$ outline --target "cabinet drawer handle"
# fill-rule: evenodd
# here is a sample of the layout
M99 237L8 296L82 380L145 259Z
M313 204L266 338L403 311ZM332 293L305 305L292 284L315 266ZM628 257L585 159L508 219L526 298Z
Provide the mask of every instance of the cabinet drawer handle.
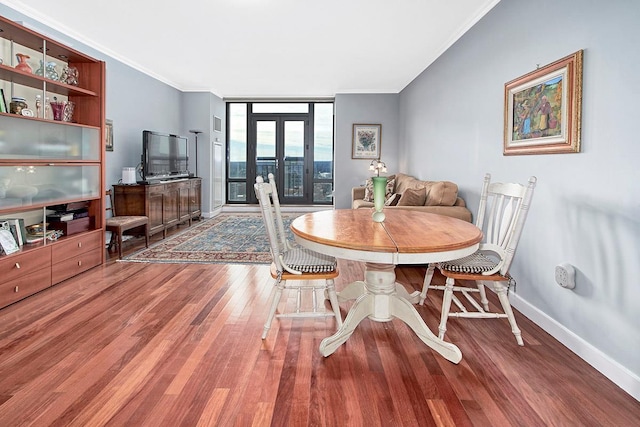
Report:
M19 286L15 286L14 291L15 293L19 292Z
M15 268L20 269L21 267L19 263L17 261L15 264Z
M78 266L81 266L82 265L82 261L78 261Z
M82 246L82 242L78 242L78 248L81 248Z

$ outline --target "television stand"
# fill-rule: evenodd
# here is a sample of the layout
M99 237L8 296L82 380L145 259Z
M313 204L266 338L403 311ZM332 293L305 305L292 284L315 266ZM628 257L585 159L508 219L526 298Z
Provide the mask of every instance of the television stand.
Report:
M202 216L201 205L201 178L185 178L153 183L128 185L118 184L114 185L114 200L115 210L118 215L143 215L149 217L149 236L161 232L166 238L166 230L174 226L187 222L191 225L193 219L198 219ZM130 234L139 233L139 230L133 229Z

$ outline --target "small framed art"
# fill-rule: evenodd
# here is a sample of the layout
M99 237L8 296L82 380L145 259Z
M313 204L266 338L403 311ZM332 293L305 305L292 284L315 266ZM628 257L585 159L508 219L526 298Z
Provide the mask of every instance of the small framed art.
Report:
M114 146L113 145L113 121L108 119L106 120L105 133L105 147L106 151L113 151Z
M566 57L538 69L505 84L504 133L503 155L563 153L580 152L582 88L582 65L583 51L581 50Z
M380 157L381 139L381 124L353 124L352 147L352 159L377 159Z

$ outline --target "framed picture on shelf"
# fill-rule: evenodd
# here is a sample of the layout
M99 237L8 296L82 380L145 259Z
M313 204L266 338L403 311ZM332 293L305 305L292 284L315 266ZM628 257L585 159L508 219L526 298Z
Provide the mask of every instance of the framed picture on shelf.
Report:
M19 248L13 236L9 230L4 229L0 229L0 249L6 254L10 254L18 251Z
M4 91L1 87L0 90L0 112L7 113L8 111L5 95Z
M108 119L106 120L105 135L105 147L106 151L113 151L113 121Z
M580 151L581 112L582 96L582 67L583 51L581 50L509 82L505 84L504 131L504 140L503 155L565 153L575 153Z
M380 157L381 139L381 124L353 124L352 145L352 159L377 159Z

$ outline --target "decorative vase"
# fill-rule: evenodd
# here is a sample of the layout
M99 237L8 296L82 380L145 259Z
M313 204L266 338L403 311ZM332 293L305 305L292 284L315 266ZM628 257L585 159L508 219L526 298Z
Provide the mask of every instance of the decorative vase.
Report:
M73 67L64 67L61 75L59 80L64 83L71 85L78 86L78 72L77 68Z
M34 73L36 75L40 76L44 76L44 64L43 60L40 60L39 62L40 66L39 67Z
M55 101L50 103L53 114L53 120L57 121L61 121L63 120L63 116L65 104L64 102L59 102Z
M73 120L73 115L74 111L75 103L71 101L67 101L64 106L63 117L63 121L68 122L72 122Z
M57 81L59 79L59 75L56 69L57 64L52 61L47 63L45 67L45 77L51 80Z
M372 177L373 183L374 212L372 216L374 222L383 222L385 218L385 215L383 211L385 200L387 180L387 177L381 177Z
M15 67L17 69L25 72L32 73L32 69L30 65L26 62L28 58L29 60L30 56L20 53L17 53L16 56L18 63Z

